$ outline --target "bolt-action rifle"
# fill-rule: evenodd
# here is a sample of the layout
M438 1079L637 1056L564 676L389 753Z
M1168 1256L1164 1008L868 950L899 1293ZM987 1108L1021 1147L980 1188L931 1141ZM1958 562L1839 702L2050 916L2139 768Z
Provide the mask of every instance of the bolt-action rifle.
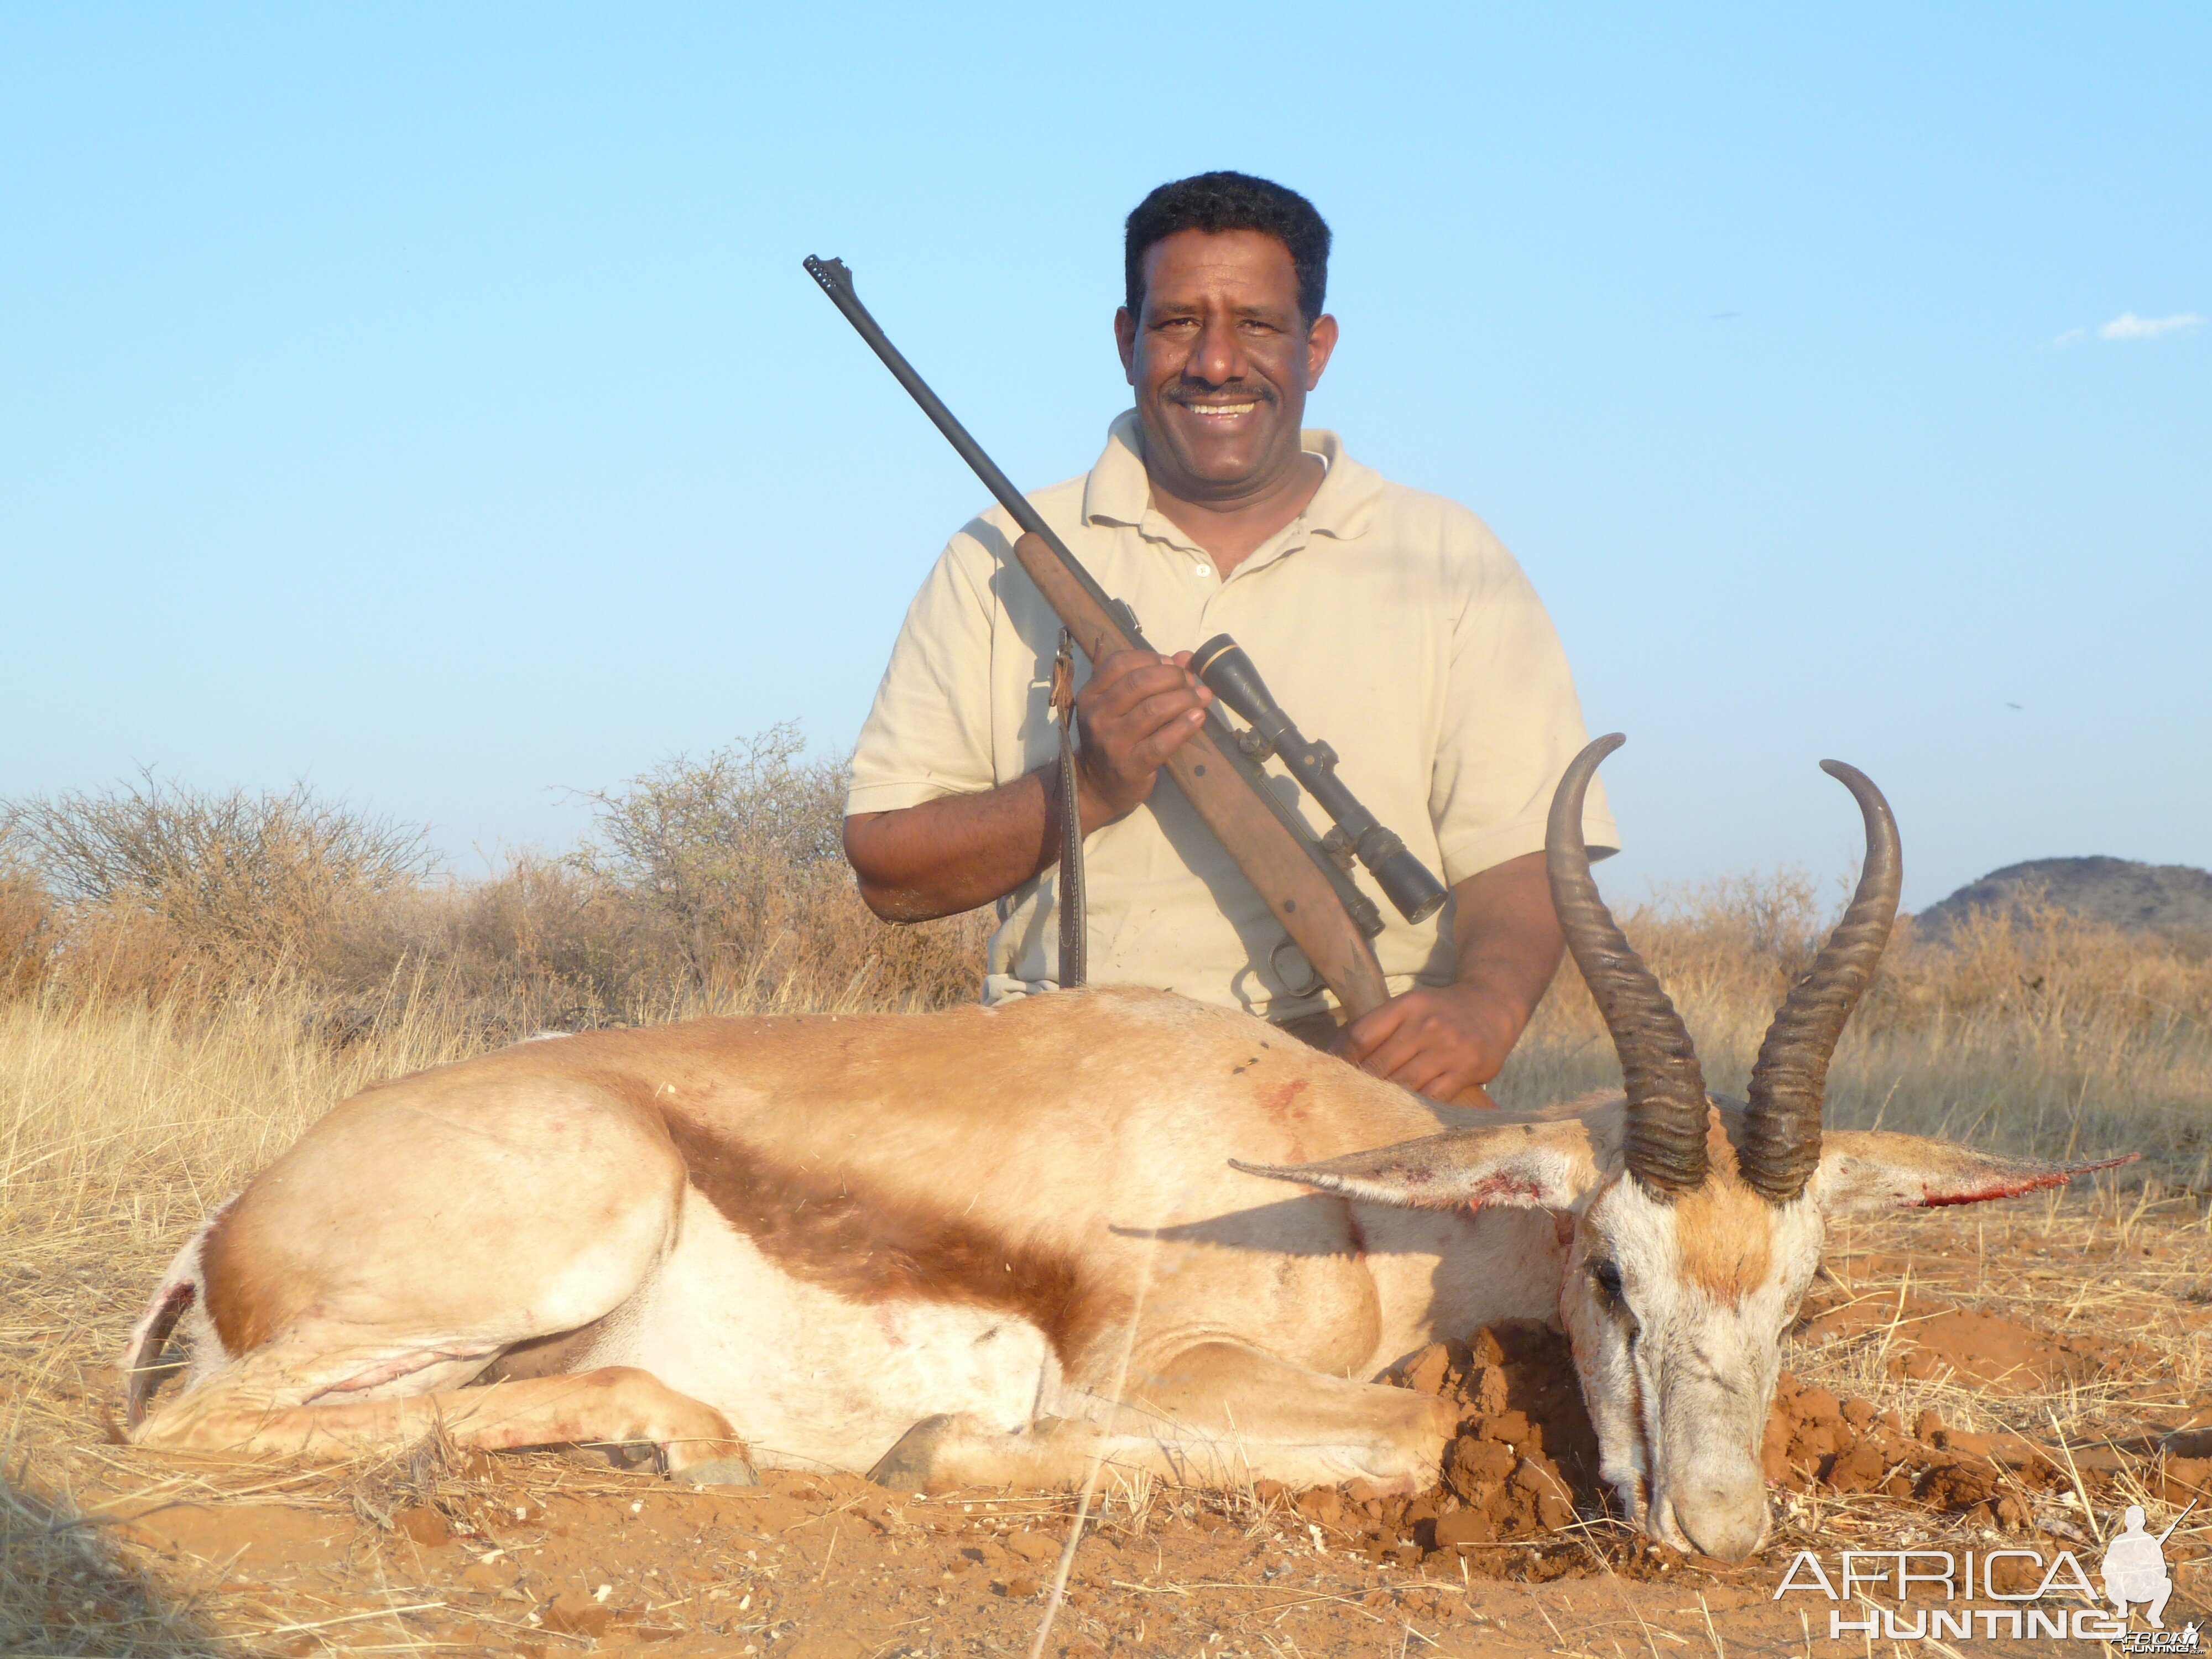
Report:
M1380 1006L1389 995L1370 939L1382 927L1378 908L1352 881L1348 867L1356 855L1407 921L1423 921L1443 905L1446 890L1394 834L1379 824L1334 774L1337 757L1326 744L1308 741L1275 704L1246 655L1224 635L1202 646L1193 666L1219 698L1203 726L1168 757L1164 768L1261 895L1297 948L1352 1018ZM890 342L858 297L843 262L809 257L804 266L1020 527L1013 554L1092 664L1119 650L1153 651L1127 604L1110 599ZM1261 762L1280 752L1300 783L1336 822L1327 838L1316 839L1300 816L1269 789ZM1221 714L1223 703L1253 723L1239 733Z

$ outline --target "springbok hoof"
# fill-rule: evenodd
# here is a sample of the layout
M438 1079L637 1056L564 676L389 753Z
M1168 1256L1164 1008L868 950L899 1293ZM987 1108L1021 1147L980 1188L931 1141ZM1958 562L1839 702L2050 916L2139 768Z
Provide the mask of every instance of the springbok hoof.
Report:
M939 1414L920 1420L871 1468L867 1479L893 1491L925 1492L939 1447L956 1427L956 1419L951 1414Z
M709 1460L672 1471L672 1479L696 1486L745 1486L759 1485L758 1474L750 1462L743 1457L726 1457Z
M611 1468L620 1470L635 1470L656 1466L661 1456L660 1449L652 1442L575 1442L561 1449L567 1460L592 1468Z

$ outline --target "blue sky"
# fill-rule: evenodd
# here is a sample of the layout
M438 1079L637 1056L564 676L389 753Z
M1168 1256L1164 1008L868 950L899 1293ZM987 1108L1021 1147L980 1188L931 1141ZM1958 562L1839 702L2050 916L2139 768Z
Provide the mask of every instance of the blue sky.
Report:
M1632 735L1607 771L1631 848L1606 875L1616 895L1785 861L1836 874L1850 860L1856 815L1814 763L1832 754L1865 767L1899 807L1914 905L2014 859L2083 852L2212 864L2212 9L2167 8L113 8L16 4L0 11L0 592L5 598L0 794L100 784L148 763L202 784L295 780L434 826L465 869L482 848L574 836L581 813L559 787L594 787L790 717L823 750L850 744L911 590L982 492L799 271L804 253L844 256L878 317L1016 479L1036 487L1085 469L1126 394L1111 344L1121 215L1158 181L1219 165L1274 175L1310 194L1338 234L1329 299L1344 340L1310 415L1387 474L1471 505L1523 560L1566 637L1593 728Z

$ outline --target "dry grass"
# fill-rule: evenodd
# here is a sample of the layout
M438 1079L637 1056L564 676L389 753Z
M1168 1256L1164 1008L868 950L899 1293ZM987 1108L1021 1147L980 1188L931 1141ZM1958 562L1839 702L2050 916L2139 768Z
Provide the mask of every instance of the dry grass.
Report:
M2178 1424L2212 1397L2212 1318L2203 1305L2212 1289L2212 1218L2190 1194L2162 1195L2154 1185L2126 1191L2100 1178L2084 1190L1946 1215L1871 1218L1838 1224L1826 1256L1835 1304L1866 1305L1882 1316L1865 1332L1793 1353L1797 1370L1808 1381L1898 1412L1908 1424L1929 1409L1950 1426L1978 1433L2008 1431L2047 1443L2056 1424L2075 1443L2128 1439L2149 1423ZM2033 1382L2015 1376L1992 1385L1940 1365L1917 1377L1891 1363L1923 1298L1933 1305L1978 1309L2107 1357L2102 1373Z
M34 997L69 1007L127 1003L205 1013L246 992L288 994L318 1027L349 1038L384 1020L419 1020L426 996L447 1020L491 1037L658 1018L701 1006L932 1007L973 997L984 924L979 915L906 928L880 923L860 902L841 856L842 763L804 758L797 727L784 725L697 759L678 757L611 789L587 793L594 824L580 845L560 855L524 849L483 881L448 879L426 852L424 833L319 799L304 787L276 794L207 792L150 775L107 789L0 804L0 1000Z
M2212 1182L2212 961L2153 936L2129 935L2033 900L2013 913L1978 913L1940 942L1916 938L1909 921L1901 922L1876 980L1845 1033L1829 1075L1826 1117L1831 1125L1926 1133L2002 1151L2051 1157L2136 1150L2146 1158L2136 1174L2198 1191ZM1766 1024L1791 981L1812 959L1828 921L1802 877L1729 882L1624 915L1624 927L1671 992L1693 1035L1710 1087L1740 1097ZM1509 1103L1533 1104L1618 1083L1617 1064L1589 994L1569 971L1553 988L1494 1091Z
M2075 1548L2089 1562L2127 1504L2142 1504L2156 1527L2178 1517L2183 1507L2167 1482L2166 1431L2212 1423L2212 1221L2197 1194L2162 1193L2154 1180L2129 1190L2100 1177L2087 1189L1970 1210L1896 1214L1841 1224L1831 1237L1824 1306L1870 1308L1880 1316L1856 1335L1787 1344L1784 1360L1804 1381L1897 1413L1908 1424L1930 1411L1948 1427L1977 1434L2013 1434L2047 1449L2073 1473L2073 1492L2040 1493L2000 1465L2006 1487L2033 1518L2027 1537L2002 1536L1975 1515L1904 1512L1878 1493L1782 1492L1777 1547L1824 1552L1913 1547L1981 1550L2000 1542ZM2036 1381L2015 1376L1986 1382L1939 1364L1918 1376L1900 1373L1894 1353L1911 1340L1917 1307L1973 1309L2066 1341L2104 1364L2084 1375ZM2200 1607L2212 1520L2201 1508L2179 1527L2166 1555L2182 1571L2180 1603Z

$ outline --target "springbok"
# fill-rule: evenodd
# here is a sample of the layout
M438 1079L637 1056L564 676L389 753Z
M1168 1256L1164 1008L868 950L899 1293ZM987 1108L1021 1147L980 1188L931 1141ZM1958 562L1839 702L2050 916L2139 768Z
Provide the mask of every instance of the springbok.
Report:
M1192 1485L1269 1477L1299 1487L1360 1476L1402 1492L1432 1485L1455 1421L1439 1401L1368 1380L1429 1341L1509 1316L1563 1322L1620 1506L1662 1541L1732 1559L1757 1548L1767 1525L1759 1450L1782 1336L1819 1261L1825 1217L1844 1208L1961 1204L2059 1184L2083 1169L2013 1160L1890 1133L1820 1133L1824 1073L1844 1021L1875 969L1899 897L1900 849L1887 805L1856 769L1827 763L1863 810L1869 855L1847 914L1771 1024L1743 1103L1709 1097L1682 1021L1599 899L1580 835L1583 795L1616 736L1590 744L1563 777L1550 814L1547 855L1561 923L1618 1048L1626 1091L1531 1115L1451 1109L1365 1075L1244 1015L1152 992L1108 988L926 1015L710 1019L530 1042L370 1088L336 1108L207 1221L174 1259L128 1346L128 1420L140 1445L333 1456L442 1431L491 1449L574 1442L653 1448L669 1471L699 1480L751 1480L755 1465L861 1470L903 1488L1078 1485L1096 1458ZM191 1347L183 1386L148 1416L164 1345L182 1317Z

